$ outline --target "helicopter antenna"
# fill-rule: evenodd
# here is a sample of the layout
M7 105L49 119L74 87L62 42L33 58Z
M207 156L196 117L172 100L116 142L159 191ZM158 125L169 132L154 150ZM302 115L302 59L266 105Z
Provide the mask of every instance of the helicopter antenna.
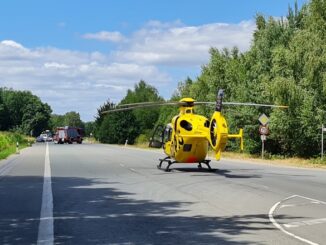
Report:
M219 89L217 94L216 105L215 111L220 112L221 112L222 108L222 100L224 95L224 91L223 89Z

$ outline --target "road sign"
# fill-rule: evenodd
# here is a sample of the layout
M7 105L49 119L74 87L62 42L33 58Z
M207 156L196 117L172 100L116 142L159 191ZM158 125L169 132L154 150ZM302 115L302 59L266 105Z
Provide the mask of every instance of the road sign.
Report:
M269 119L264 113L260 115L259 119L258 119L260 123L264 126L268 124L269 120Z
M263 126L264 125L260 125L259 130L260 135L269 135L269 129L267 125Z

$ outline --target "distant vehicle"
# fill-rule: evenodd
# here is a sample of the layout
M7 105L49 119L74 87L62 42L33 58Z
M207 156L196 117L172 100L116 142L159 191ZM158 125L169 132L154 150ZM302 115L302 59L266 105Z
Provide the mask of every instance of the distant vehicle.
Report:
M40 142L45 142L52 141L51 133L43 133L35 139L37 140L35 141Z
M53 141L52 134L50 130L47 130L43 133L42 132L42 136L44 133L46 136L45 137L45 141L49 141L47 142L52 141Z
M45 140L42 134L36 138L36 142L45 142Z
M54 143L58 144L62 144L66 143L71 144L75 142L79 144L81 144L83 140L82 135L83 135L83 131L81 128L65 126L66 127L58 127L54 136L53 135L53 139Z

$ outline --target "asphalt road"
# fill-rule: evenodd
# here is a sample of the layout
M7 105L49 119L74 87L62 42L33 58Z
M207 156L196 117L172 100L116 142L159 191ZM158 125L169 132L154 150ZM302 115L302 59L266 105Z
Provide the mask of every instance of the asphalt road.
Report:
M164 156L162 152L106 145L90 144L57 145L50 144L37 144L24 150L18 155L11 156L8 160L0 161L0 244L7 244L197 244L326 244L326 171L322 170L302 169L224 160L210 164L216 171L199 170L195 164L174 164L171 172L165 172L156 168L159 158Z

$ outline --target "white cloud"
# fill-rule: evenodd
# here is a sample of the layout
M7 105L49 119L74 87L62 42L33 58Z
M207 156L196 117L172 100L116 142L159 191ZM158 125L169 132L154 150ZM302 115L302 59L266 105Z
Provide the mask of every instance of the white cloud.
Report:
M252 21L244 21L237 24L215 23L198 26L181 26L180 22L176 23L172 23L170 27L165 23L153 22L147 25L142 29L136 32L129 40L128 46L124 47L120 50L116 51L115 55L118 60L122 61L135 62L143 64L161 64L174 66L175 65L199 65L207 62L209 55L208 51L212 46L220 49L225 48L231 48L236 46L242 51L249 49L252 34L255 29L255 23Z
M74 110L80 112L83 120L92 120L97 108L109 98L115 102L120 101L125 95L127 89L133 88L134 84L143 79L148 82L157 84L161 83L165 84L172 80L168 75L160 71L154 66L129 63L110 62L108 57L98 52L89 53L83 52L76 52L68 50L62 50L54 48L45 48L27 49L17 42L11 41L0 42L0 87L4 86L13 88L19 90L30 90L44 101L50 104L55 113L63 114L68 111ZM15 54L8 57L7 53Z
M46 68L50 68L51 70L51 68L58 69L65 69L69 68L69 66L65 64L61 64L54 62L48 62L44 64L45 69Z
M0 43L0 86L11 87L15 89L29 90L51 105L55 113L61 114L73 110L80 112L83 120L92 120L97 108L109 98L114 102L119 102L125 95L127 89L131 88L142 79L158 88L160 92L165 91L170 96L179 81L195 71L199 72L200 66L208 62L209 57L208 50L212 47L220 48L238 46L241 51L248 49L255 26L253 22L249 21L236 24L215 23L198 26L186 26L179 21L164 23L157 21L150 21L139 30L127 37L122 36L119 32L103 32L84 34L84 38L115 42L120 42L120 47L107 54L99 52L84 52L60 49L51 47L28 48L12 40L5 40Z
M102 32L92 33L87 33L82 36L85 39L92 39L100 41L118 42L121 42L125 40L125 38L121 33L116 31L117 32L100 31Z
M17 49L26 50L22 45L18 43L11 40L4 40L0 43L5 47L13 48Z

